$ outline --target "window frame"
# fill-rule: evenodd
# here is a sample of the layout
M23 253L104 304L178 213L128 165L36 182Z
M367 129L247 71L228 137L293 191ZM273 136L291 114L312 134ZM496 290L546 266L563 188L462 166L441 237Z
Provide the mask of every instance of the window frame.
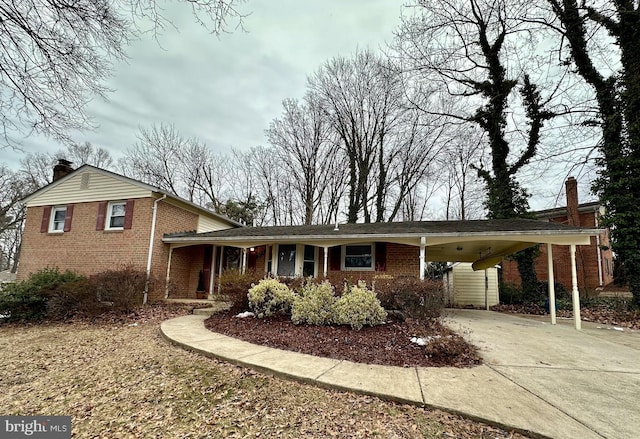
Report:
M63 206L52 206L51 209L50 218L49 222L48 233L64 233L65 225L67 217L67 205ZM57 222L55 219L56 212L64 212L64 216L61 222L58 220ZM56 223L61 223L61 228L56 230L55 225Z
M127 212L126 213L127 207L127 200L121 200L119 201L112 201L108 202L106 211L105 218L104 230L111 231L119 231L124 230L125 223ZM116 217L122 217L123 226L111 227L111 221L113 217L114 219L113 212L113 207L117 205L122 205L124 209L123 215L119 215Z
M376 264L375 251L375 243L369 242L359 243L343 244L341 247L341 271L375 271ZM347 249L349 247L353 247L355 246L369 246L370 249L371 265L370 267L346 267Z

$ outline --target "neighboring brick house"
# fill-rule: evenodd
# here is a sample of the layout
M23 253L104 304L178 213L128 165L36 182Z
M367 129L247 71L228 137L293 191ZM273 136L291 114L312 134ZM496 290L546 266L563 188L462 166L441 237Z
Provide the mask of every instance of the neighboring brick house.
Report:
M54 170L54 182L42 188L26 198L27 213L18 271L18 280L24 280L31 273L47 267L56 267L62 270L68 269L86 275L126 266L148 271L151 277L160 281L149 293L149 300L163 299L165 295L164 281L167 276L168 247L161 242L164 234L187 230L204 232L242 226L236 222L152 186L90 165L85 165L74 171L66 161L61 161ZM199 273L195 260L204 257L204 248L194 248L183 258L176 258L172 275L177 295L195 296Z
M610 245L608 229L602 229L599 234L591 237L589 245L578 245L576 249L576 265L578 289L585 294L591 294L613 282L613 253ZM539 219L554 223L594 229L599 227L600 219L604 212L604 208L597 202L578 204L577 181L572 177L568 177L565 187L567 203L566 207L545 210L534 212ZM568 247L553 245L552 250L554 276L557 282L561 283L567 290L571 290L571 268ZM516 261L503 261L503 267L502 274L504 282L519 285L520 279ZM540 280L547 280L548 272L547 251L546 246L540 246L540 255L536 260L535 269Z

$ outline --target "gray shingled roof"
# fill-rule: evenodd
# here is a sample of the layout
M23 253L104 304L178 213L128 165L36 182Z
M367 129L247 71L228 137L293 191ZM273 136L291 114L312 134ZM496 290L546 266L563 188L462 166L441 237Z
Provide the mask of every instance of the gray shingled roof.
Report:
M188 232L165 234L165 239L174 240L196 238L248 238L298 236L319 237L323 236L332 237L363 235L394 236L404 236L411 235L422 236L435 235L516 233L535 234L540 233L583 234L587 229L537 220L519 219L502 220L441 221L402 222L342 224L335 231L335 225L270 226L266 227L243 227L203 233Z

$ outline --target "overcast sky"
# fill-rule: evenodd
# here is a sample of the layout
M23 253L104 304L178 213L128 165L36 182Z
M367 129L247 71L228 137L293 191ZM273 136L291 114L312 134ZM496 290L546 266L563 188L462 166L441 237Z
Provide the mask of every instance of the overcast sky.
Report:
M74 141L81 143L87 141L106 149L116 158L125 150L135 143L139 128L162 122L171 123L185 136L195 136L217 152L231 148L246 149L266 143L264 132L270 121L280 114L284 98L302 98L305 92L306 76L313 73L323 62L334 56L353 54L357 48L382 49L400 20L402 0L372 0L366 1L327 0L319 1L279 0L260 1L250 0L240 8L252 14L245 19L246 32L238 31L217 38L195 23L188 5L174 1L167 12L179 30L167 29L160 38L160 45L149 36L144 36L128 48L129 61L115 64L114 75L106 84L114 92L107 94L108 101L97 98L89 105L89 112L98 126L96 130L73 134ZM32 137L23 140L24 152L54 152L64 147L51 139ZM4 150L2 161L16 168L23 153Z
M264 132L271 120L280 115L284 98L302 98L306 88L306 77L314 72L324 61L339 55L349 56L359 49L384 50L399 22L404 0L370 0L366 2L351 0L277 0L261 1L249 0L241 9L251 14L245 21L246 32L238 31L217 38L195 23L188 5L175 1L161 4L169 6L166 15L171 17L178 30L167 28L157 43L149 36L143 36L128 48L129 61L115 64L113 75L106 85L114 91L107 95L108 101L97 98L89 105L88 112L98 126L96 130L73 134L74 141L81 143L86 141L108 150L116 159L136 142L140 127L148 128L154 123L173 123L184 136L195 137L216 151L226 151L232 147L243 150L266 143ZM2 149L0 161L16 169L21 157L30 152L56 152L64 146L47 138L33 136L22 140L23 152ZM537 176L531 208L538 209L553 207L563 179L548 174ZM588 197L588 185L580 188L582 202ZM561 196L559 204L565 203Z

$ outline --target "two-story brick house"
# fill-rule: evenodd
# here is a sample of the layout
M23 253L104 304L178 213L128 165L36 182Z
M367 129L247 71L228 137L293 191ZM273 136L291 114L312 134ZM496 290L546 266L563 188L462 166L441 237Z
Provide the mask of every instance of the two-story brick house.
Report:
M161 242L164 234L188 230L205 232L242 226L240 224L160 189L127 177L88 165L83 166L74 171L67 162L61 161L54 170L54 181L26 198L27 212L17 280L23 280L31 273L47 267L55 267L88 275L125 266L131 266L147 272L163 284L167 274L168 247ZM193 261L205 257L205 248L197 247L181 258L176 258L172 275L179 296L194 297L202 265ZM151 300L164 299L165 287L161 285L148 293Z

